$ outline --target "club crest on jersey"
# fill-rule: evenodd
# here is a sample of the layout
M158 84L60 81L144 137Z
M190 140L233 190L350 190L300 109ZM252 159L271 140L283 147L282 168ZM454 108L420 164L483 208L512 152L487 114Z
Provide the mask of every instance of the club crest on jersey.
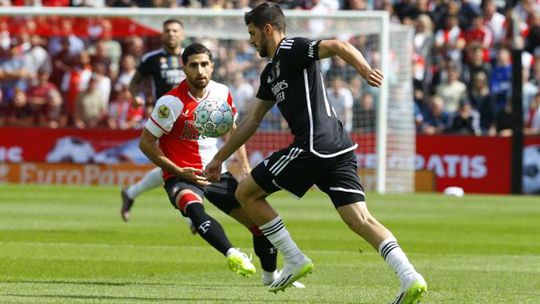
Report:
M164 57L160 57L160 68L162 69L166 69L168 68L167 59Z
M170 109L165 105L161 105L158 109L157 114L158 112L158 117L163 119L168 117L170 114Z

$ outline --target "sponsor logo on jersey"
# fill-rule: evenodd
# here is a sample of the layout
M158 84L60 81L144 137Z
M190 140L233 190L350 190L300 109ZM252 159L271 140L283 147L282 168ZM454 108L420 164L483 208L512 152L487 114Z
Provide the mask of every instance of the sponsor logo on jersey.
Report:
M162 69L166 69L168 68L167 59L164 57L160 57L159 61L160 63L160 68Z
M284 100L285 98L285 94L284 90L288 88L288 83L285 81L287 80L283 80L279 82L278 82L272 86L272 92L274 95L278 103Z
M170 109L165 105L161 105L158 109L158 117L163 119L168 117L170 114Z
M179 139L186 140L196 140L200 138L201 137L198 132L196 128L194 127L193 122L192 120L187 120L184 122L184 126L182 134Z
M308 51L308 57L313 58L315 57L315 52L314 47L317 42L318 41L313 41L309 44Z

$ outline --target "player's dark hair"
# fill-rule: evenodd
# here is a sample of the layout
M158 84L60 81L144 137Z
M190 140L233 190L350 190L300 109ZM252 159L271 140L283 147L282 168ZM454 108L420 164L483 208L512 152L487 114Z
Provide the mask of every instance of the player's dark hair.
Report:
M163 22L163 27L164 27L170 24L174 23L179 24L183 29L183 24L180 20L171 18L172 19L167 19L167 20Z
M279 5L275 3L269 2L264 2L251 10L244 15L245 24L247 25L252 24L259 29L263 28L266 24L270 24L277 29L285 33L286 25L285 20L285 16Z
M198 43L193 43L191 44L185 48L182 54L182 60L184 64L186 64L189 58L189 56L197 54L207 54L211 62L213 62L213 57L211 52L207 47L202 44Z

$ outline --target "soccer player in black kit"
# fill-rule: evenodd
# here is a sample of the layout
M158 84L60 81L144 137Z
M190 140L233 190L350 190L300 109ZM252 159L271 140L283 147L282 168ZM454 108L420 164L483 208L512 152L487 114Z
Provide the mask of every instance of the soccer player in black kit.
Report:
M364 190L359 181L354 150L357 146L343 128L327 100L321 72L317 60L337 55L355 68L368 84L375 87L381 86L383 78L381 71L371 68L361 53L348 42L337 40L312 40L304 38L286 38L285 33L285 16L277 4L266 2L245 13L245 19L251 43L262 57L271 57L260 78L260 86L253 106L228 141L218 152L206 168L206 175L209 181L218 179L222 163L254 134L265 114L276 104L290 127L294 140L290 146L272 154L252 170L250 175L242 180L236 192L237 198L247 213L284 257L284 267L280 276L268 287L273 293L289 287L292 282L312 272L314 264L295 244L277 212L271 207L266 199L270 194L280 190L285 190L301 198L314 184L329 196L343 221L357 234L370 243L397 274L401 283L399 293L393 303L417 303L427 289L426 281L414 268L390 231L381 224L371 215L366 206Z

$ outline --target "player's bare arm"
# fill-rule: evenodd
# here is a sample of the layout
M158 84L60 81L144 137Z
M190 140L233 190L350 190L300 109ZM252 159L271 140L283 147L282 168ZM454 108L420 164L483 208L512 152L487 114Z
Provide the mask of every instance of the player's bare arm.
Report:
M129 90L133 98L139 99L143 99L142 98L138 96L141 91L141 85L143 81L145 78L137 71L136 71L129 84ZM138 101L139 102L143 102L144 105L144 100Z
M232 155L236 151L255 133L266 113L271 109L275 102L268 100L262 100L257 98L250 108L247 114L230 136L229 140L221 147L212 160L206 167L205 174L209 181L218 181L220 176L222 163Z
M243 178L248 175L251 170L251 168L247 154L246 150L245 145L242 145L235 153L236 160L238 163L241 172L239 172L239 177ZM232 132L237 129L237 127L236 123L233 123L233 124L230 131L223 136L224 142L228 141L230 137Z
M381 87L384 76L379 69L373 69L366 60L360 51L348 42L340 40L322 40L319 45L319 58L322 59L336 55L355 68L371 87Z
M202 174L201 176L202 170L188 167L183 168L179 167L168 158L159 147L156 142L158 138L155 136L145 128L144 128L140 139L139 146L141 150L152 162L166 171L180 177L185 180L202 186L210 184Z

